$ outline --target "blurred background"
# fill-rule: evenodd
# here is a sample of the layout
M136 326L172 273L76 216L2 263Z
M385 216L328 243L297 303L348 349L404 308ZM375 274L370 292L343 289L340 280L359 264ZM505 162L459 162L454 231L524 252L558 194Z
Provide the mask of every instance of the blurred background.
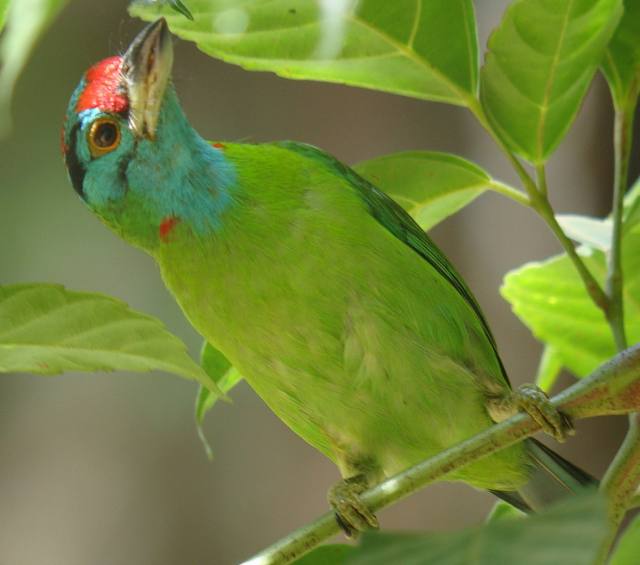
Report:
M204 426L216 456L208 462L192 422L196 385L165 374L69 374L57 377L0 375L0 564L82 565L207 563L224 565L238 562L327 510L326 491L339 477L333 465L286 428L244 383L232 393L234 403L216 406ZM197 353L200 341L168 294L151 259L120 241L85 209L68 182L59 149L59 133L68 98L85 70L98 59L123 50L143 24L127 17L125 0L74 0L42 39L17 87L13 106L14 130L0 145L0 284L34 281L62 283L72 289L103 292L122 298L135 308L158 316ZM317 145L349 163L400 150L421 149L451 151L478 163L503 181L518 182L508 164L467 110L337 85L283 80L267 73L250 73L202 55L192 44L176 41L174 79L187 115L204 137L234 140L296 139ZM465 276L486 312L514 385L533 379L541 349L497 291L504 273L528 261L542 259L560 250L552 236L534 214L497 195L487 194L433 231L433 236ZM610 211L612 108L604 81L598 76L573 128L549 164L549 180L556 211L603 215ZM482 522L494 498L464 485L438 484L379 514L383 528L449 530ZM578 436L558 450L599 477L627 429L624 418L581 422ZM476 1L481 46L508 3L498 0ZM566 376L558 386L572 382Z

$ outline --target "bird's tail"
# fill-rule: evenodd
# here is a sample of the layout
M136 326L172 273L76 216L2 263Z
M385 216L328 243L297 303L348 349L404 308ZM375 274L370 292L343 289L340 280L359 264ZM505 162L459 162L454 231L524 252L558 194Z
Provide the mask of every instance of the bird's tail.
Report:
M567 496L583 490L588 487L597 485L598 481L590 475L535 439L529 438L524 442L533 466L529 481L516 491L509 492L499 491L491 491L496 495L525 512L537 511Z

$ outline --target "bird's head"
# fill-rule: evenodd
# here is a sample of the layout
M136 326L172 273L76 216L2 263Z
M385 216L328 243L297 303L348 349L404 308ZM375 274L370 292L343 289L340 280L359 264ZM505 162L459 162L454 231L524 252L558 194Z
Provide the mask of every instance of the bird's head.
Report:
M165 20L160 19L144 28L133 41L124 55L109 57L92 66L85 74L71 97L62 133L62 149L70 179L75 190L89 207L109 225L127 239L147 249L157 246L167 225L189 220L195 226L204 222L203 218L191 218L194 207L206 212L197 200L211 200L216 202L215 193L226 170L224 159L192 129L180 107L170 79L173 56L171 39Z

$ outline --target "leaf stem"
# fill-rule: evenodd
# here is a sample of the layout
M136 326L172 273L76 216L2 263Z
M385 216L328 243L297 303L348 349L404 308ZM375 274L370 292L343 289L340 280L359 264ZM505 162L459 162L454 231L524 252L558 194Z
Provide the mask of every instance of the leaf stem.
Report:
M492 190L505 196L526 207L530 207L530 201L527 195L520 190L494 179L492 179L488 186Z
M511 152L499 136L496 134L491 125L482 106L477 98L471 98L467 100L467 105L470 111L499 147L511 163L519 177L524 187L530 198L534 198L538 191L534 181L517 157Z
M614 337L616 347L619 351L625 348L627 343L624 324L622 249L624 198L627 186L629 163L632 144L633 121L638 98L637 86L629 90L628 98L620 103L613 92L615 112L614 125L614 185L612 211L613 225L611 250L609 256L606 288L610 306L606 316ZM608 535L601 547L598 563L605 563L615 540L621 523L628 510L632 508L638 497L637 491L640 484L640 413L634 413L629 416L629 428L622 444L609 466L601 483L601 490L606 494L609 507L609 530Z
M586 266L570 238L564 232L557 220L548 198L539 195L532 203L532 208L534 208L547 224L562 246L579 274L588 293L595 305L601 309L606 316L609 309L609 301L607 296L601 286Z
M537 164L536 167L536 177L537 179L539 192L546 198L548 193L546 177L546 170L544 164Z
M613 334L617 350L623 350L627 344L624 325L622 250L623 207L624 195L626 191L632 138L633 117L635 110L635 104L630 104L629 107L615 108L614 131L614 186L612 212L613 224L611 251L608 260L608 269L606 287L609 303L609 308L607 318Z
M528 195L528 205L540 215L554 234L573 263L586 288L589 295L595 304L607 315L609 308L609 300L601 286L579 256L572 241L565 233L557 221L554 212L548 199L546 177L544 165L536 165L538 185L534 181L522 164L495 132L492 127L479 101L474 98L467 102L470 110L483 127L491 136L513 165Z
M373 512L394 503L423 487L468 464L505 448L537 432L540 428L527 414L520 413L388 479L362 494L361 499ZM573 419L577 419L601 415L626 413L640 408L640 344L620 354L590 375L554 397L551 401L556 407ZM312 523L300 528L254 557L242 565L284 565L300 557L340 530L332 513L327 513Z

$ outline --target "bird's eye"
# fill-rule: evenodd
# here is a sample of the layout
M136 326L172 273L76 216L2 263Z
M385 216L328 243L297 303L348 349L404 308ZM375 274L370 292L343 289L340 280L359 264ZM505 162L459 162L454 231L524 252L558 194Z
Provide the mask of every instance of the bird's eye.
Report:
M98 157L116 149L120 142L120 131L119 124L112 119L106 118L100 118L92 123L88 137L90 151L93 157Z

